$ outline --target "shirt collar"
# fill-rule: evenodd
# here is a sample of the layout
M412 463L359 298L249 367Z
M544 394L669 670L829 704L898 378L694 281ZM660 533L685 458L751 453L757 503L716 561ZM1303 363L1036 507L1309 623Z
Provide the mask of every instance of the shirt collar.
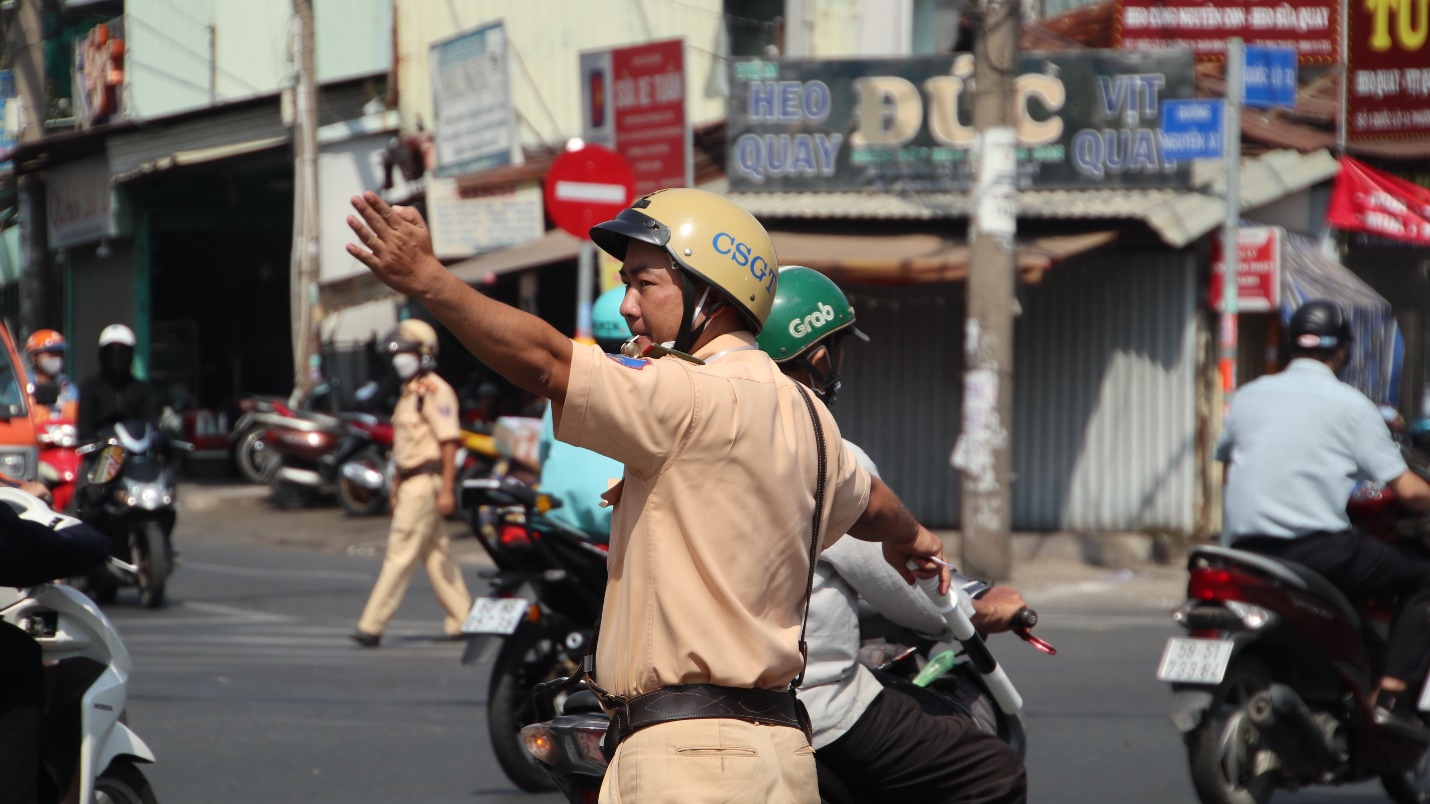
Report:
M703 346L695 352L694 356L703 360L715 354L744 346L755 345L755 337L750 332L741 330L737 332L722 334Z
M1318 373L1330 378L1340 380L1335 374L1327 365L1320 361L1310 358L1296 358L1291 361L1287 368L1288 372Z

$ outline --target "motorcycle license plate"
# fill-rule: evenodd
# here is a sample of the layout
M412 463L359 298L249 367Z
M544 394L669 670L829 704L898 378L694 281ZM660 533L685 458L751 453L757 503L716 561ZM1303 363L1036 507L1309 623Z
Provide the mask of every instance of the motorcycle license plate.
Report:
M490 634L509 635L514 632L522 619L527 615L531 602L523 598L477 598L461 629L463 633L474 634Z
M1230 660L1234 643L1226 640L1218 640L1174 637L1169 639L1161 659L1156 676L1159 681L1207 684L1217 684L1221 682Z

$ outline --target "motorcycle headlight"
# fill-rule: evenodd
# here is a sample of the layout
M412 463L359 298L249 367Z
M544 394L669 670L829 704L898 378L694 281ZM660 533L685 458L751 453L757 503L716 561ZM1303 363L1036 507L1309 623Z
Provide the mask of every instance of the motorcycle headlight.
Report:
M0 449L0 472L9 477L21 480L34 480L37 475L38 452L35 448L27 449L12 449Z

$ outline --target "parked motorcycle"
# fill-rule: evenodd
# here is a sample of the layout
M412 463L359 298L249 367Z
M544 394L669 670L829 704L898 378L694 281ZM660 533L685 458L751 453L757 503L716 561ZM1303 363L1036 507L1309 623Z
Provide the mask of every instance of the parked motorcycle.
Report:
M495 652L488 690L488 723L490 740L499 765L511 781L526 791L554 790L553 782L521 745L520 729L539 720L531 694L538 684L573 674L583 657L603 602L606 582L606 544L585 533L543 516L559 503L515 478L500 475L468 480L462 484L462 496L476 536L497 567L482 574L490 583L490 592L476 600L462 628L469 641L461 661L465 664L486 660ZM482 527L480 510L503 511L493 530Z
M170 458L171 449L193 450L193 445L167 437L151 423L133 419L102 431L100 440L77 448L79 457L96 454L87 473L87 485L75 495L77 515L82 521L110 537L113 556L122 557L136 569L128 570L112 564L91 573L79 581L95 599L105 603L113 599L121 586L138 586L140 604L148 609L163 606L167 579L172 572L174 556L172 536L177 514L177 486Z
M1203 804L1263 804L1278 789L1379 779L1392 800L1405 804L1430 801L1430 729L1407 730L1377 724L1370 695L1382 674L1393 601L1350 601L1324 577L1298 564L1231 548L1207 546L1195 548L1189 558L1188 600L1172 614L1189 635L1168 639L1156 677L1173 685L1172 719L1185 738L1194 786ZM1366 533L1359 538L1397 539L1397 531L1417 533L1420 520L1408 517L1389 488L1362 485L1347 506L1353 523Z
M156 796L138 765L156 761L148 746L125 722L128 680L132 669L131 659L116 629L94 602L73 588L38 578L26 589L0 589L0 617L34 637L40 645L46 666L45 751L50 782L62 797L69 790L76 796L64 800L121 804L157 804ZM0 504L10 504L18 513L51 517L55 514L29 496L10 489L0 489ZM126 572L135 573L139 568L111 559Z
M385 433L374 431L374 445L360 451L341 465L338 482L338 494L345 510L355 515L371 515L382 511L391 492L392 479L397 469L391 459L392 435L391 427L387 424ZM455 461L459 485L467 480L488 476L495 472L504 472L501 466L503 460L490 435L463 430ZM464 502L466 497L458 495L459 511L465 513Z
M322 494L337 492L342 475L341 467L363 450L374 445L380 428L386 428L383 438L390 442L390 426L367 414L345 414L340 417L313 415L302 418L287 418L263 431L263 439L269 452L264 479L271 487L273 503L281 508L297 508L309 506ZM382 500L362 499L358 509L367 512L380 509Z
M875 668L875 674L886 687L920 699L923 710L968 715L983 729L997 735L1023 756L1026 750L1026 725L1022 712L1022 698L969 619L949 595L938 594L938 578L920 580L920 585L949 625L960 648L920 639L915 647L894 651L892 657ZM608 763L604 742L610 721L578 675L540 684L533 695L540 721L521 729L523 745L572 804L596 801ZM877 804L853 793L839 777L839 771L815 755L822 804ZM1030 633L1037 622L1037 613L1025 608L1015 616L1015 633L1044 652L1055 654L1055 648Z

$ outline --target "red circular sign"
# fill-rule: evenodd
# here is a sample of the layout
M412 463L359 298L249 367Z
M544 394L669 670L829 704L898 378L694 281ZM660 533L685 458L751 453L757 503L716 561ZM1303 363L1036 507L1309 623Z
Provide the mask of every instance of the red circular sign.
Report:
M579 148L565 151L555 159L546 175L544 193L546 208L554 222L562 229L583 240L589 239L589 230L594 225L615 218L634 198L634 177L632 169L623 157L608 148L587 144Z

